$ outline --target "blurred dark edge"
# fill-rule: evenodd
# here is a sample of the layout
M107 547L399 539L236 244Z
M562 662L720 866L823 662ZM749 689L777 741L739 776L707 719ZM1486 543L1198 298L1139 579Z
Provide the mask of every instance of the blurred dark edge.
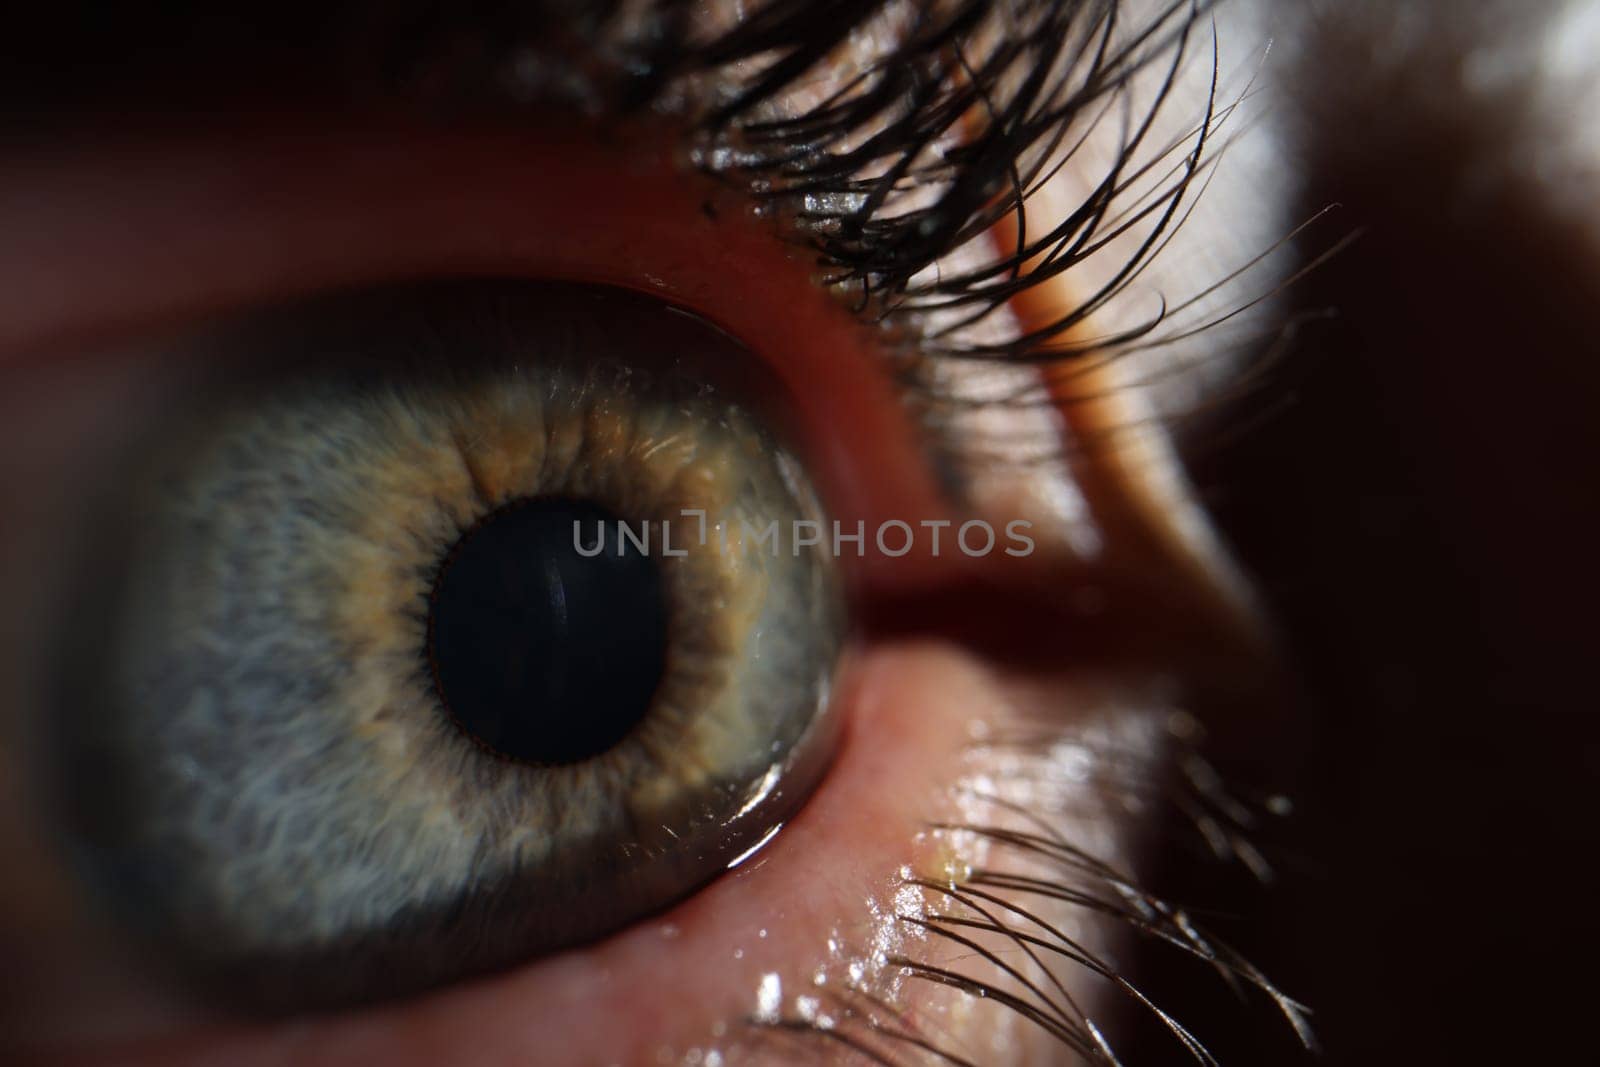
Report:
M1242 434L1227 431L1261 406L1260 395L1197 426L1196 474L1212 509L1276 612L1307 694L1281 755L1255 750L1246 738L1219 737L1213 754L1233 779L1286 784L1300 802L1294 827L1270 842L1287 874L1278 890L1263 894L1215 872L1160 888L1248 919L1213 922L1287 990L1312 1006L1328 1064L1589 1062L1590 956L1599 939L1593 786L1600 780L1595 691L1600 515L1600 195L1589 212L1589 233L1556 213L1508 154L1520 151L1515 98L1503 110L1444 105L1460 54L1381 75L1359 41L1332 35L1309 42L1299 84L1304 115L1302 217L1337 201L1341 225L1366 236L1294 291L1296 307L1337 309L1338 319L1307 332L1270 387L1288 402ZM1280 1033L1190 970L1150 976L1155 998L1194 1026L1225 1065L1308 1063ZM1184 1063L1183 1053L1155 1042L1128 1050L1127 1063Z

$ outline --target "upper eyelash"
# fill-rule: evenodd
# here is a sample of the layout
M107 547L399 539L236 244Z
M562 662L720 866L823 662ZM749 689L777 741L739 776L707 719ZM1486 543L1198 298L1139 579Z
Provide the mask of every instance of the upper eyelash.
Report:
M1108 336L1080 340L1069 334L1135 284L1183 223L1207 168L1219 158L1212 140L1232 109L1219 106L1214 42L1204 25L1216 0L1168 0L1133 25L1121 0L769 0L725 27L707 30L689 0L646 0L642 3L547 1L471 16L437 14L438 24L390 26L376 54L389 79L456 102L563 98L592 113L627 114L653 109L688 118L692 163L736 185L815 252L824 285L847 295L859 315L892 328L908 361L954 359L1049 365L1090 362L1187 337L1206 325L1175 321L1194 301L1161 306L1142 321ZM1026 210L1032 195L1082 148L1090 133L1114 118L1124 131L1093 187L1065 216L1040 225ZM1107 282L1066 303L1043 325L992 325L1017 297L1095 259L1114 257ZM1210 89L1183 137L1153 144L1157 119L1171 102L1179 71L1209 43L1212 54ZM793 101L857 44L896 19L887 44L822 100L799 107ZM991 252L992 233L1010 223L1019 231L1014 248ZM1148 70L1156 85L1148 100L1134 102L1129 86ZM963 402L920 378L916 383L942 402ZM464 50L474 58L465 70L443 45ZM1039 404L1043 394L1034 388L1011 402ZM973 251L958 267L952 254Z
M701 120L701 159L715 170L725 156L759 201L776 205L815 248L829 284L853 290L861 304L888 320L925 319L933 312L955 313L957 321L918 339L922 353L1021 360L1077 354L1050 344L1119 292L1150 259L1197 173L1215 113L1215 85L1178 178L1135 215L1161 217L1103 290L1090 295L1045 326L1000 342L963 341L962 331L1025 291L1069 270L1103 248L1110 231L1132 224L1112 215L1155 119L1168 98L1194 29L1209 4L1200 0L1177 0L1124 40L1118 40L1118 0L964 0L950 5L919 5L901 43L822 102L796 115L768 119L760 108L825 59L848 26L803 43L773 62L783 79L760 75ZM1068 139L1086 118L1094 126L1138 72L1162 60L1170 64L1160 89L1124 138L1102 181L1082 204L1043 233L1027 233L1026 201L1074 152ZM777 0L759 25L738 25L712 46L718 59L749 59L770 49L774 22L802 27L816 14L804 0ZM953 275L926 275L946 257L1010 218L1018 220L1018 247ZM858 26L892 5L862 7Z

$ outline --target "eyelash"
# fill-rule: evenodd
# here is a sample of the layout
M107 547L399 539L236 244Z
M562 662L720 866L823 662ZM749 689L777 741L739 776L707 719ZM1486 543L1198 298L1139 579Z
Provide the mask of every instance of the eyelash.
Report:
M1190 303L1163 308L1140 324L1108 337L1080 340L1062 338L1128 290L1182 225L1186 198L1218 157L1207 148L1232 108L1218 108L1215 64L1209 95L1188 136L1153 148L1147 144L1215 0L1171 0L1133 32L1120 37L1121 0L972 0L817 4L811 0L774 0L708 39L697 36L688 3L658 0L626 14L633 31L619 31L615 5L533 5L543 11L502 15L496 24L391 27L372 62L388 91L423 96L430 107L503 106L556 97L598 114L632 114L652 109L688 118L689 162L737 187L815 254L823 284L847 299L864 319L882 325L907 363L951 359L1054 365L1166 344L1205 327L1174 320ZM1048 232L1028 233L1026 202L1121 104L1125 131L1095 188ZM1104 284L1040 326L992 328L994 317L1030 291L1107 254L1124 256ZM790 105L816 69L881 29L896 41L826 99L797 110ZM604 71L574 70L566 53L538 46L558 23L590 52L610 57ZM1129 83L1151 67L1163 67L1159 89L1143 105L1130 102ZM1011 222L1018 234L1010 251L992 252L990 236ZM963 402L920 376L915 384L938 399ZM449 50L418 43L448 41Z
M1153 254L1196 175L1214 116L1215 88L1179 177L1130 221L1109 217L1153 122L1169 95L1203 4L1183 2L1172 5L1131 41L1111 48L1118 4L1088 6L1055 2L1005 4L968 0L946 13L921 11L903 44L824 102L790 119L764 120L754 112L823 57L833 40L795 49L794 76L776 83L765 77L702 120L698 160L713 167L731 142L742 146L734 172L811 241L830 285L844 289L885 323L922 322L937 313L958 312L957 322L920 335L917 347L928 356L977 356L1015 361L1066 358L1089 350L1050 343L1114 297ZM1083 118L1106 108L1141 69L1170 55L1165 81L1131 136L1125 136L1099 188L1065 220L1043 235L1026 234L1025 201L1066 159L1055 152ZM1117 233L1154 210L1161 217L1106 287L1043 327L1000 342L965 342L962 333L1024 292L1084 262ZM1018 221L1017 249L956 274L924 278L943 259L985 236L1010 217ZM739 27L716 53L735 61L760 54L766 27ZM1009 26L983 54L970 57L968 42L992 18L1003 18ZM777 4L781 18L806 19L804 3ZM1098 344L1097 350L1145 335L1142 331Z
M1144 393L1153 416L1190 450L1203 447L1213 385L1196 396L1185 381L1207 364L1231 364L1230 388L1242 396L1262 391L1285 342L1305 322L1328 312L1249 316L1353 239L1347 236L1298 273L1284 276L1272 256L1333 209L1324 209L1223 276L1138 311L1133 290L1183 227L1229 146L1222 129L1252 90L1249 83L1221 103L1215 32L1204 27L1217 0L1167 0L1132 24L1120 0L876 0L868 3L771 0L726 26L703 30L683 0L651 0L639 5L548 2L498 10L492 19L436 10L428 19L361 28L367 72L351 78L377 96L409 99L434 112L513 110L553 99L595 116L665 113L685 122L686 163L726 181L816 258L819 282L880 330L883 351L929 434L930 449L955 488L989 467L1021 467L1122 447L1126 420L1047 433L1020 448L973 440L968 415L982 409L1061 409L1130 388ZM1085 196L1051 212L1050 229L1030 233L1027 201L1115 117L1124 129ZM819 102L795 107L813 72L860 39L870 41L860 74ZM1171 133L1178 73L1210 44L1210 85L1178 133ZM1084 277L1091 261L1099 283L1084 294L1056 286L1041 321L1023 322L1013 311L1043 286ZM981 384L960 365L1030 367L1026 374ZM1270 276L1259 292L1238 294L1234 284L1264 265ZM1137 101L1130 86L1143 75L1155 75L1156 90ZM604 56L601 67L574 68L572 54ZM1085 323L1112 321L1110 331L1087 336ZM1191 416L1201 433L1183 434Z
M1245 799L1231 792L1198 750L1204 737L1194 720L1178 712L1154 727L1166 755L1155 772L1122 754L1126 734L1091 723L1071 735L1048 723L1008 736L975 740L973 753L1001 754L1009 763L1004 786L981 774L956 783L965 821L929 824L931 836L958 843L955 853L982 856L982 862L937 879L903 869L901 885L915 896L896 896L898 939L882 962L899 980L928 983L1004 1006L1088 1062L1118 1064L1111 1040L1069 989L1067 972L1077 967L1097 976L1201 1065L1218 1064L1204 1043L1139 987L1101 950L1037 915L1028 901L1067 902L1146 943L1195 959L1236 992L1250 990L1274 1004L1304 1049L1316 1048L1305 1007L1284 994L1252 963L1195 922L1187 912L1145 889L1135 877L1074 843L1057 825L1083 813L1067 810L1081 795L1083 780L1061 771L1063 745L1081 755L1104 818L1136 810L1147 825L1173 829L1156 847L1184 852L1199 846L1220 861L1237 863L1264 883L1273 872L1253 839L1288 814L1288 801L1276 796ZM902 1064L896 1053L927 1053L939 1062L976 1067L941 1042L939 1030L897 1007L897 984L885 992L852 981L839 988L824 985L820 978L810 1011L745 1019L758 1048L765 1040L789 1062L802 1053L827 1063L827 1053L844 1046L871 1063ZM917 955L917 946L961 953L943 966ZM1031 802L1025 805L1000 794L1019 787ZM1058 803L1037 803L1054 794Z

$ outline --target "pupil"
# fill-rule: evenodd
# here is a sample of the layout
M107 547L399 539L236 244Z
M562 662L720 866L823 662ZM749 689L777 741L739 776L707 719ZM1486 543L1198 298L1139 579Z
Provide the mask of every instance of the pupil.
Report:
M503 507L461 537L435 580L429 615L428 653L437 692L446 709L465 731L499 753L521 760L555 765L582 761L610 749L644 718L664 669L667 619L657 562L629 544L624 554L615 515L587 500L550 498L519 501ZM573 546L576 522L585 552L594 550L601 528L603 548L588 559Z

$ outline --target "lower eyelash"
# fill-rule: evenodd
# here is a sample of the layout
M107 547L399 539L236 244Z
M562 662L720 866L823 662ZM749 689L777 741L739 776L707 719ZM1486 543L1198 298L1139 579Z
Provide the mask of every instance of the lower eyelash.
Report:
M976 760L1000 755L1011 791L1019 781L1059 801L1040 811L1007 799L989 775L973 775L954 788L964 801L962 821L929 825L929 834L961 845L936 877L903 868L890 937L876 936L862 957L877 955L878 973L849 966L844 984L822 980L784 1009L771 1003L746 1020L745 1043L754 1049L769 1049L787 1062L829 1062L844 1049L876 1064L940 1063L978 1067L970 1048L954 1045L932 1017L912 1015L913 985L938 986L970 1004L990 1002L1086 1062L1118 1064L1111 1037L1095 1017L1127 1005L1199 1064L1217 1063L1198 1036L1132 983L1107 950L1071 926L1082 918L1195 959L1230 987L1253 990L1276 1008L1307 1050L1315 1047L1305 1008L1278 989L1255 965L1193 921L1184 910L1146 890L1135 877L1098 855L1099 847L1082 843L1084 813L1084 768L1094 768L1091 823L1135 811L1149 819L1152 801L1177 813L1190 841L1265 878L1272 874L1251 838L1264 822L1287 813L1282 797L1247 802L1230 792L1197 750L1197 730L1189 718L1175 714L1161 729L1166 748L1158 781L1117 737L1096 729L974 742ZM1099 989L1074 988L1087 976L1118 996L1091 1011L1084 994L1099 999ZM981 864L953 858L976 843ZM685 1062L720 1063L720 1054L699 1052Z

